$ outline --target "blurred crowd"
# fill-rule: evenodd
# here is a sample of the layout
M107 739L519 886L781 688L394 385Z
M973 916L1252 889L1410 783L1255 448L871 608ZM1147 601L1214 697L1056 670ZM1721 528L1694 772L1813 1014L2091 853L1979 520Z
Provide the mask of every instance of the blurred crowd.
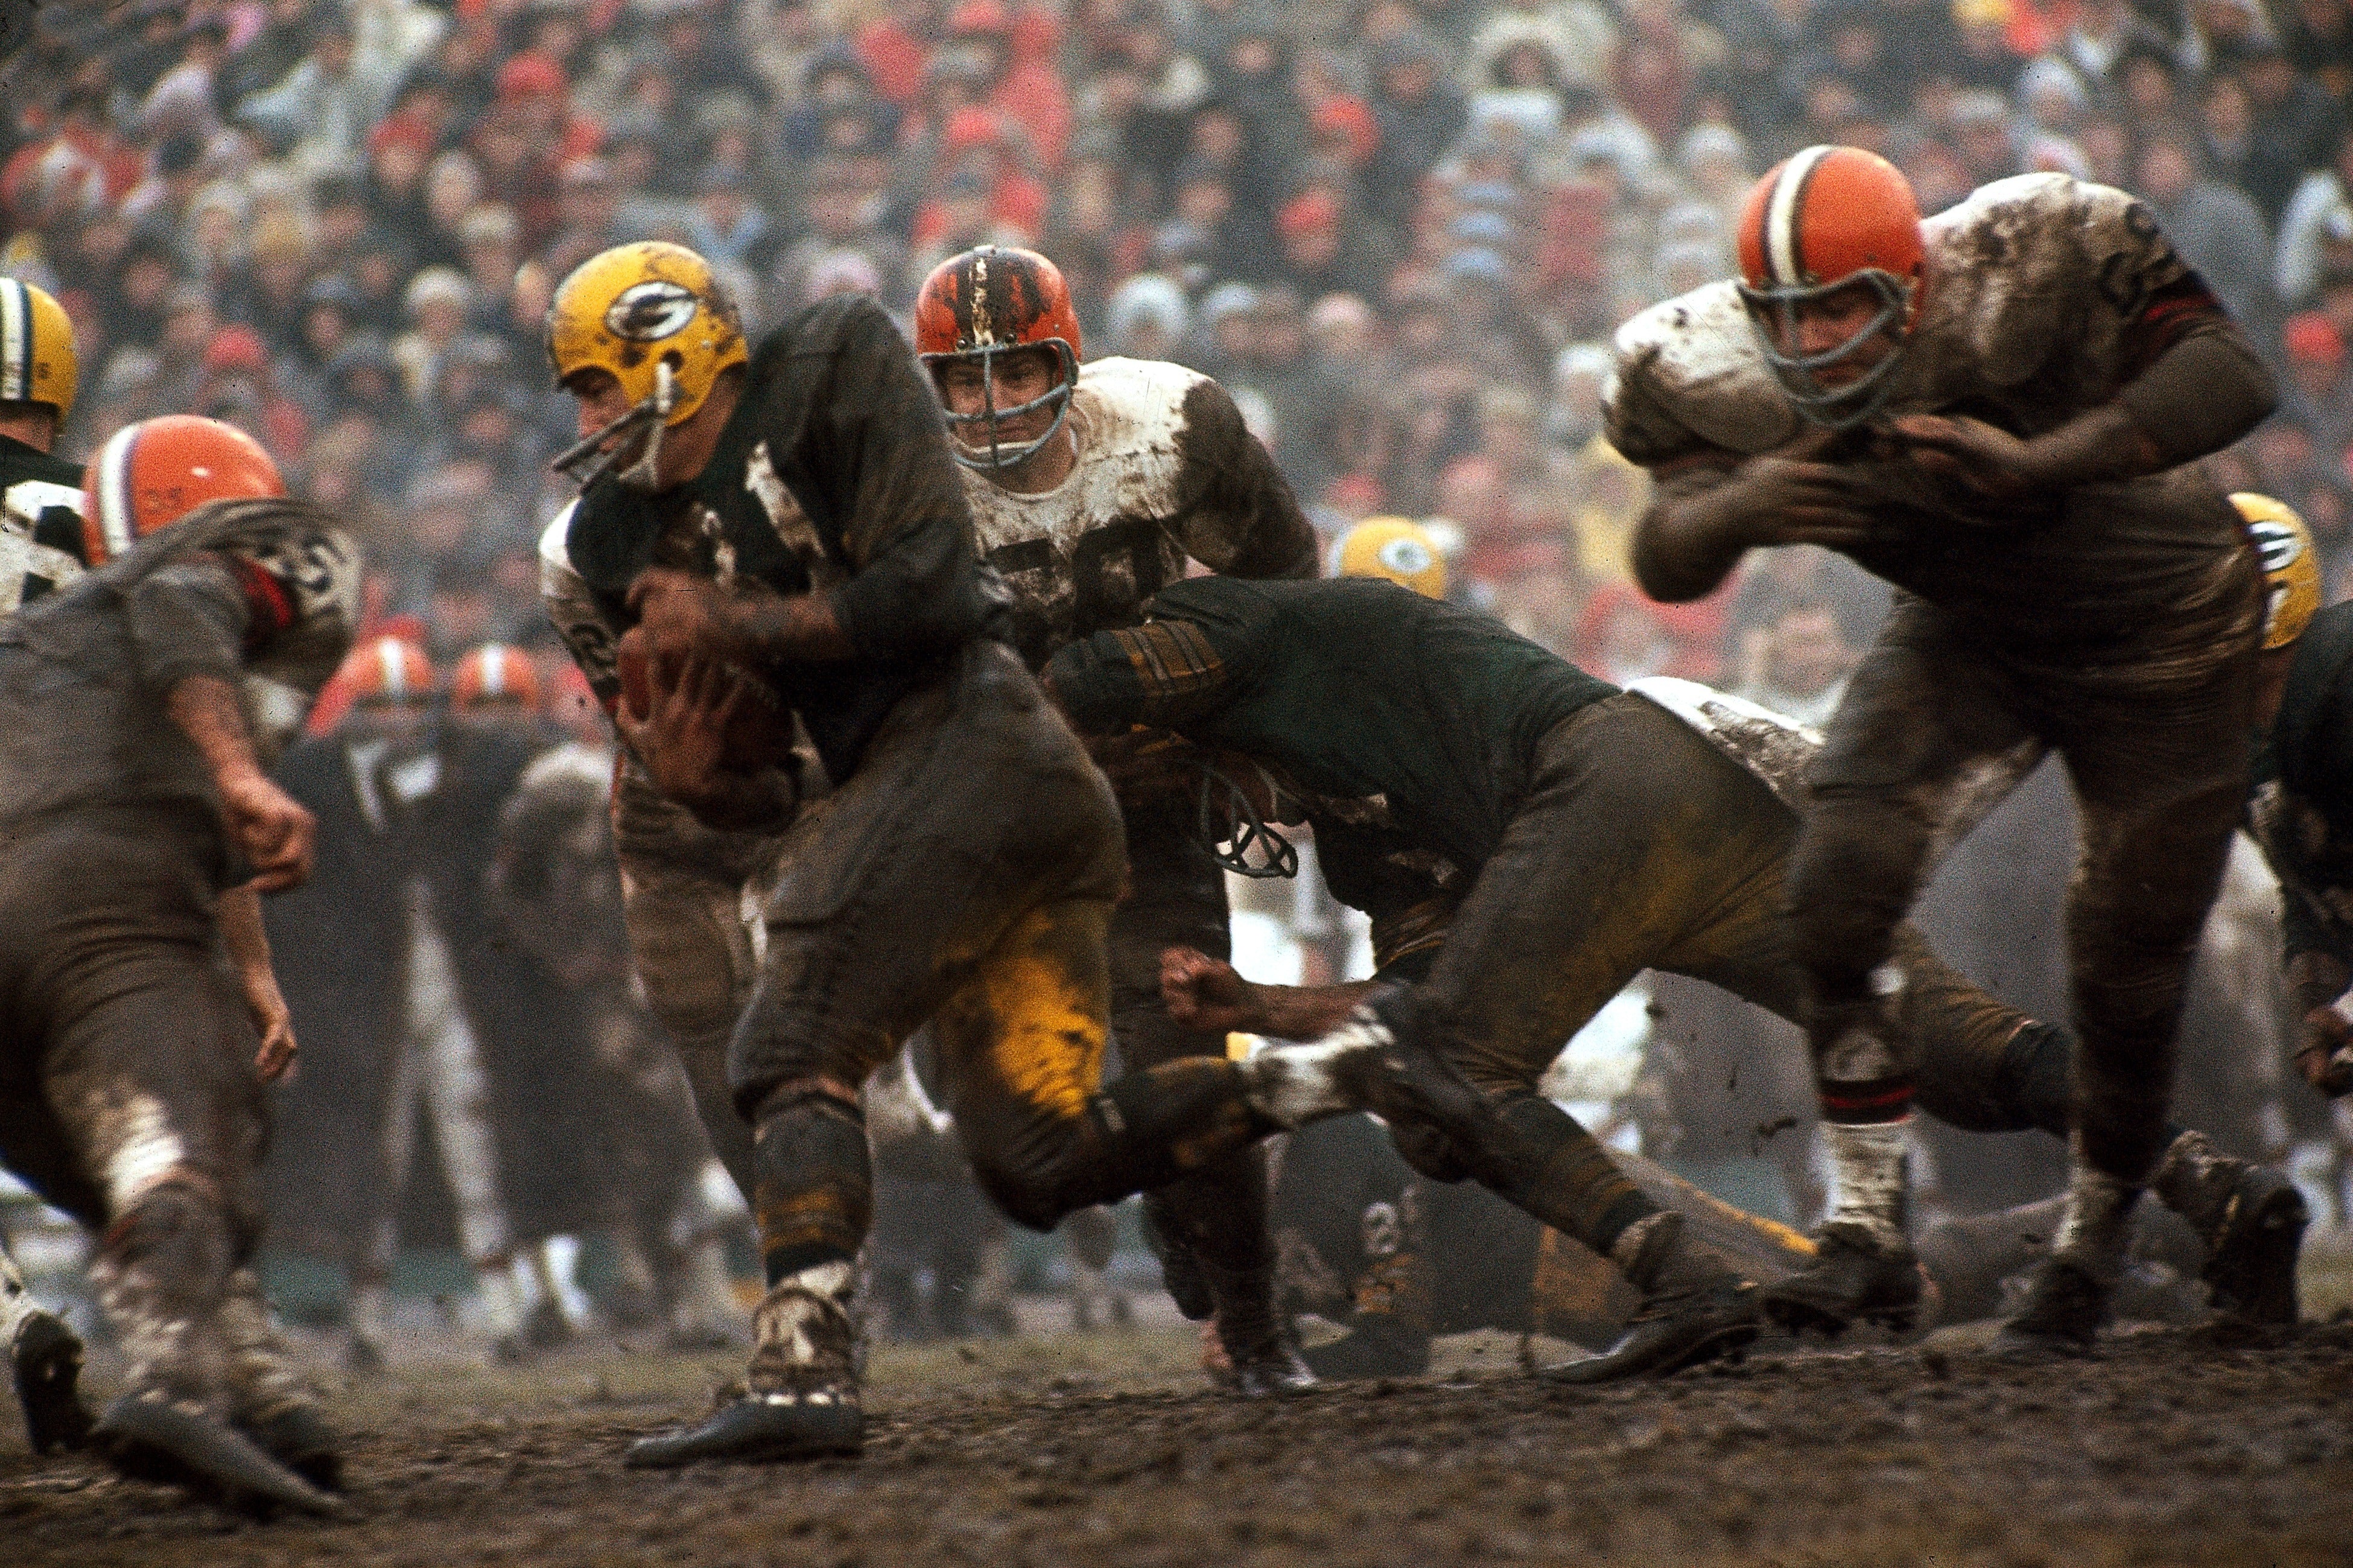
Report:
M1826 560L1768 561L1713 603L1664 610L1628 583L1623 544L1645 483L1598 435L1611 329L1642 305L1733 270L1729 223L1753 175L1799 145L1828 140L1874 148L1905 168L1931 212L2005 174L2057 169L2132 189L2276 359L2283 412L2224 461L2226 481L2290 500L2321 537L2340 591L2353 553L2353 144L2350 0L134 0L100 8L50 5L12 74L0 174L5 269L51 288L75 315L89 390L61 449L86 453L119 424L153 412L200 411L251 429L307 492L344 509L373 547L372 615L444 656L494 637L553 655L534 599L534 536L565 496L544 468L570 426L538 342L548 292L580 258L631 237L679 239L723 268L755 331L818 297L856 289L902 311L935 260L981 240L1040 247L1071 281L1090 353L1174 358L1224 380L1324 530L1375 513L1441 519L1466 592L1524 631L1606 676L1694 675L1817 711L1877 613L1869 587Z

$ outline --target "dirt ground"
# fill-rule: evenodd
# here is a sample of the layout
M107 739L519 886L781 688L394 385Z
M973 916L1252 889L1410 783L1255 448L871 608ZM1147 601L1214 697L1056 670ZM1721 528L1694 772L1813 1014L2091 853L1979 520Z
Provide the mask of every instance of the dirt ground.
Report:
M352 1522L251 1522L113 1476L83 1456L33 1459L11 1425L0 1425L0 1562L14 1564L563 1563L1061 1564L1538 1562L1766 1565L2333 1565L2353 1562L2353 1321L2284 1331L2151 1331L2119 1334L2084 1365L2012 1368L1982 1353L1983 1331L1951 1330L1918 1345L1831 1352L1765 1346L1735 1368L1602 1392L1551 1388L1519 1369L1520 1342L1502 1334L1445 1341L1430 1377L1334 1388L1293 1400L1246 1405L1205 1389L1189 1331L1157 1328L878 1352L871 1373L870 1447L858 1461L640 1474L619 1466L626 1443L701 1406L741 1365L733 1354L628 1354L606 1342L496 1372L430 1358L337 1391L334 1409L351 1432Z

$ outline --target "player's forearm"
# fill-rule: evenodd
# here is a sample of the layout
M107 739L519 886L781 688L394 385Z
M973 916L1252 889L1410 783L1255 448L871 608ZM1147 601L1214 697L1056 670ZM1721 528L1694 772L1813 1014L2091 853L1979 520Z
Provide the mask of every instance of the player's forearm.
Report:
M249 883L223 891L217 901L216 917L227 954L241 978L250 982L267 976L275 984L271 952L263 921L259 892Z
M1722 487L1676 493L1665 485L1637 523L1630 544L1630 563L1637 582L1646 595L1663 603L1682 603L1704 597L1725 582L1749 546L1736 514L1725 504Z
M854 647L831 602L824 594L813 593L786 596L764 595L731 601L725 611L726 634L751 661L821 662L847 660L854 656Z
M1298 987L1254 984L1250 988L1256 1012L1244 1029L1277 1039L1302 1041L1317 1039L1338 1027L1377 985L1370 981L1324 986Z
M237 689L216 676L191 675L176 682L166 699L167 716L202 753L216 784L226 786L229 782L261 776Z

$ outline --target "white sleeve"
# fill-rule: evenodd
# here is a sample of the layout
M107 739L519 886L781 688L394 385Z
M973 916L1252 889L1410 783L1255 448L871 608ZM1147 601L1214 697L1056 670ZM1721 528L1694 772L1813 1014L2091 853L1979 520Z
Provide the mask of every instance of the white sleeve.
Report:
M575 500L558 513L541 538L540 548L542 601L552 624L598 698L609 701L618 689L616 663L617 646L623 631L604 610L586 584L568 560L567 532L578 503Z

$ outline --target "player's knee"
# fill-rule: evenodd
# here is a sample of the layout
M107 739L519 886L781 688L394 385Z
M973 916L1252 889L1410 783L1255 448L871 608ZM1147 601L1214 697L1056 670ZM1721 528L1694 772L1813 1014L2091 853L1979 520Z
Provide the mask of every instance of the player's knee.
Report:
M132 1271L198 1287L205 1281L226 1281L239 1254L237 1229L214 1183L196 1171L183 1168L168 1172L142 1189L121 1207L105 1233L100 1247L101 1258L117 1271Z

